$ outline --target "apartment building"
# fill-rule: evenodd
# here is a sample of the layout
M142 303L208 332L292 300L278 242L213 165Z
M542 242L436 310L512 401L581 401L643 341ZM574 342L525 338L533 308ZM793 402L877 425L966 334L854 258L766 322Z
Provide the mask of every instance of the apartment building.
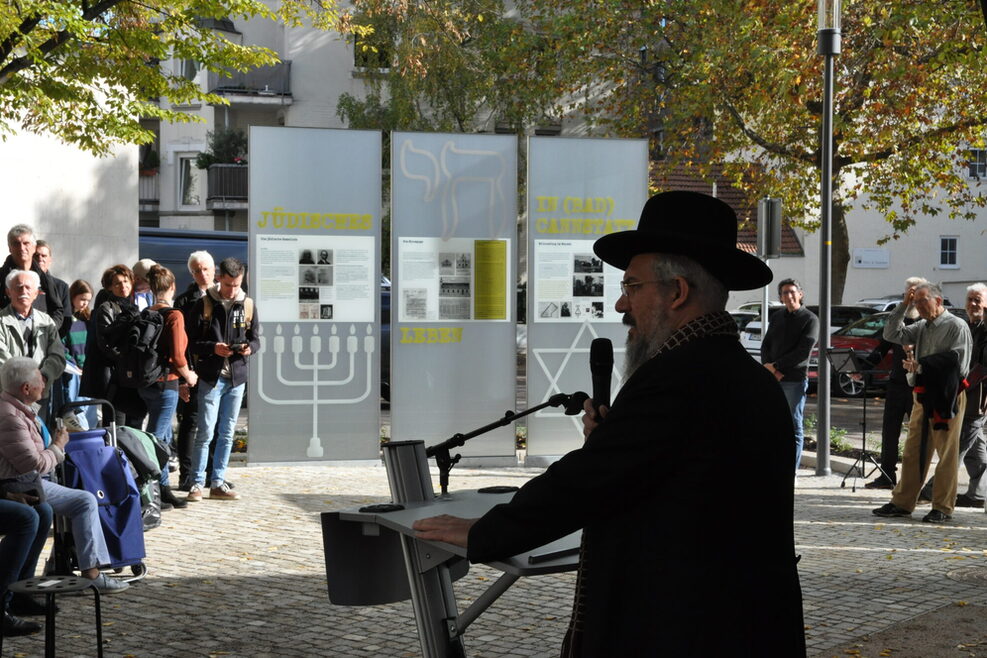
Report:
M305 27L291 28L265 19L255 18L238 24L231 20L208 20L204 24L240 44L262 45L276 52L282 61L278 64L226 77L204 70L194 61L173 59L162 63L178 74L197 81L204 89L227 98L229 105L198 104L175 107L198 117L202 122L177 124L148 120L144 123L157 134L154 142L141 148L139 186L140 225L180 229L246 231L248 164L215 164L204 170L196 167L196 156L207 150L209 131L241 128L246 134L250 126L270 126L344 128L336 113L337 98L344 92L361 98L365 91L367 76L375 74L372 67L363 66L365 55L358 53L356 60L352 42L339 34Z

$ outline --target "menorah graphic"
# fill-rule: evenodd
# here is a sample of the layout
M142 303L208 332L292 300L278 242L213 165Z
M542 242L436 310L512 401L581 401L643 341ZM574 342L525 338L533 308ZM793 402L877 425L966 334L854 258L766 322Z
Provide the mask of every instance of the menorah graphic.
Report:
M356 404L370 397L373 381L373 354L376 348L373 323L366 325L362 349L366 361L365 390L359 397L343 398L322 397L319 387L332 387L345 386L354 381L359 370L358 357L360 350L360 341L356 324L350 324L345 349L348 356L348 369L345 356L340 365L341 339L337 323L331 324L328 342L329 363L320 363L323 353L323 337L319 335L319 323L312 324L312 335L307 338L308 347L307 354L311 355L311 363L303 362L306 338L300 335L302 326L295 323L289 349L280 322L276 327L270 351L263 327L259 330L261 351L258 357L257 369L258 381L257 388L259 396L267 403L280 406L312 405L312 433L306 453L309 458L322 458L324 451L318 433L318 413L320 405ZM284 387L311 387L311 399L276 399L265 391L264 363L273 354L274 366L278 382ZM290 349L295 371L311 372L311 380L291 380L284 375L284 357L286 350ZM338 373L336 378L323 379L322 374L335 370L339 364L343 372Z

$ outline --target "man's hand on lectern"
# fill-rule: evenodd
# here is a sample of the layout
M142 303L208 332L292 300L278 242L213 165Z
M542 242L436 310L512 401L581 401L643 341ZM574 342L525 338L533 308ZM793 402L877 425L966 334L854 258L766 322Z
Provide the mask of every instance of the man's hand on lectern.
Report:
M447 515L440 515L415 521L412 526L416 531L417 538L429 541L439 541L462 547L467 547L469 530L478 519L468 519Z

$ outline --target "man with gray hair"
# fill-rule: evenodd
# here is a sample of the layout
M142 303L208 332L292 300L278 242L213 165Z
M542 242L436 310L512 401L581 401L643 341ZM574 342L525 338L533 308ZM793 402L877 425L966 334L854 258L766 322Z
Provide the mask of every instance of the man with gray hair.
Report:
M0 480L9 480L36 473L47 477L65 458L64 450L70 437L64 428L58 430L53 438L31 407L41 399L45 385L36 363L28 357L11 357L0 369ZM96 499L90 492L61 486L44 477L40 480L42 497L56 513L70 519L78 563L83 576L94 581L101 593L112 593L126 590L129 585L100 573L100 567L109 565L111 561L101 526Z
M33 229L25 224L17 224L9 230L7 236L8 246L10 254L0 268L0 281L6 281L10 272L14 270L34 271L39 276L39 288L40 292L34 303L34 307L50 316L56 325L60 327L63 321L64 311L61 300L55 292L51 277L35 262L36 242ZM10 299L5 289L0 291L0 309L10 303Z
M593 245L597 257L624 272L616 308L627 326L628 376L609 410L602 406L598 417L588 404L584 418L585 441L519 490L508 503L495 506L478 520L444 516L420 520L414 525L420 539L464 546L472 563L505 559L582 529L582 542L571 623L562 647L562 656L805 656L804 629L793 534L794 430L786 398L774 375L753 360L740 344L736 324L725 310L727 291L759 288L771 282L771 270L757 258L737 249L737 214L721 200L691 192L663 192L647 201L637 229L603 236ZM758 501L751 513L724 513L724 492L748 491L750 473L758 473ZM716 617L716 633L710 633L710 609L730 611ZM716 486L695 486L696 482L716 482Z
M966 322L944 309L941 288L926 281L906 291L902 302L891 313L883 331L885 340L907 346L904 367L913 386L913 402L903 454L901 474L892 494L892 501L872 511L875 515L883 517L910 516L916 505L931 459L930 443L939 455L932 499L933 509L922 518L924 522L943 523L951 519L956 497L959 439L967 398L961 394L963 381L968 373L972 346L972 336ZM910 326L905 326L903 318L911 305L916 309L921 319Z
M987 367L987 329L984 322L985 309L987 305L987 284L975 283L967 288L965 306L973 343L970 363L972 384L966 391L966 408L959 437L958 460L962 461L969 477L967 491L956 496L956 507L984 508L987 495L987 448L983 434L983 429L987 407L987 390L980 379L974 380L972 369ZM930 479L923 488L920 499L931 499L934 488L934 477Z
M903 364L906 358L904 346L882 339L878 346L867 358L867 365L871 368L876 368L888 351L892 352L891 368L885 393L885 401L883 410L880 467L881 474L873 481L866 483L865 488L872 489L893 489L897 482L897 467L899 456L899 445L902 423L913 407L912 385L908 383ZM905 280L904 292L928 281L921 277L910 277ZM907 310L903 321L906 326L912 324L920 317L913 306Z
M194 446L199 409L197 400L198 386L190 387L183 385L180 389L180 399L177 411L179 427L175 446L179 463L179 490L188 491L192 485L192 454ZM183 293L175 298L173 307L182 312L187 326L192 319L195 305L206 293L207 289L215 285L215 263L211 254L203 249L191 253L187 262L187 267L194 280ZM190 349L186 360L195 367Z
M54 385L58 385L66 364L64 348L59 335L59 326L45 313L34 308L33 304L39 293L39 278L36 272L29 270L11 270L5 281L5 287L10 303L0 311L0 365L13 357L22 356L31 358L41 371L44 381L40 415L46 423L50 418L50 394Z

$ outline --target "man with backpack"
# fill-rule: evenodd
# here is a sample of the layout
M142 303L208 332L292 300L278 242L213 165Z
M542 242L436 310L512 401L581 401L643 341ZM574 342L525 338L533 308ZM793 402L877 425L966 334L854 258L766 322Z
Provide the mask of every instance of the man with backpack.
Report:
M202 501L210 439L218 428L213 455L213 465L209 476L210 498L220 500L237 500L240 496L224 480L232 445L234 432L248 375L248 357L259 349L259 342L255 328L258 321L253 301L241 289L245 269L243 263L234 257L220 261L218 268L218 285L207 290L205 295L196 303L189 324L189 341L192 353L197 356L196 371L199 377L198 394L199 415L192 459L193 483L187 498L189 502Z

